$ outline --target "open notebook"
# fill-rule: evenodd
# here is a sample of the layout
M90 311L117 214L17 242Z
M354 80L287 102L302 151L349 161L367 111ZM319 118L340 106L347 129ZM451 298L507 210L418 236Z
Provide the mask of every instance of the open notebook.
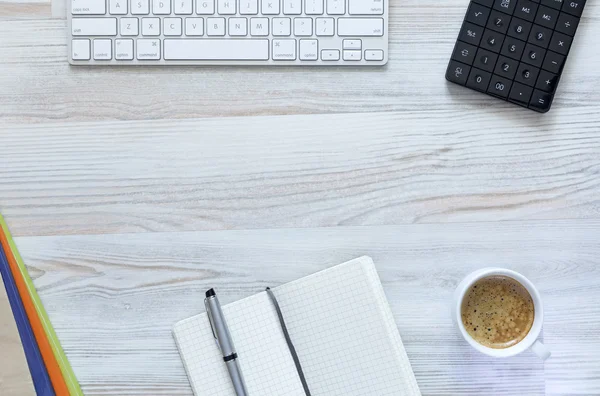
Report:
M272 289L283 314L288 331L297 353L312 396L348 396L379 395L410 396L421 395L373 262L369 257L362 257ZM244 376L249 394L253 396L306 396L274 307L266 292L261 293L222 307L239 359L239 363ZM176 323L173 333L195 395L235 396L228 373L212 334L208 316L204 313Z

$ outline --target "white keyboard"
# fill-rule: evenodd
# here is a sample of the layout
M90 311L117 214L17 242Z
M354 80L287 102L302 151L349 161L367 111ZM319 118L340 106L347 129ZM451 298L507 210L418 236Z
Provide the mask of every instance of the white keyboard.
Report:
M68 27L70 34L68 42L69 62L74 65L146 65L150 64L175 65L384 65L388 58L388 0L71 0L68 12Z

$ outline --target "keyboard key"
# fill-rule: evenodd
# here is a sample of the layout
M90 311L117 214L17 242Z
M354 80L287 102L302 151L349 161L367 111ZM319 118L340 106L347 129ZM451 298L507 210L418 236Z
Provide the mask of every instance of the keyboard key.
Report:
M215 11L215 5L214 0L197 0L196 3L196 14L203 15L213 15Z
M318 36L334 36L334 25L335 23L333 18L316 18L315 23L315 34ZM357 32L364 28L366 32L369 29L368 24L362 25L360 23L356 24L350 22L351 27L344 24L344 32L347 33L352 32L354 29L355 34L344 34L347 36L355 36L368 35L366 34L358 34ZM338 35L340 36L345 35L340 33L342 23L338 23ZM383 33L383 26L381 26L381 36ZM370 32L373 32L377 29L371 29Z
M383 15L384 11L384 1L390 1L388 0L348 0L349 15ZM314 0L304 0L309 2Z
M554 32L554 33L550 42L549 49L563 55L567 55L569 51L572 41L572 37L566 35L559 32Z
M368 49L366 50L365 51L365 60L370 61L383 61L384 57L384 51L382 50L376 50Z
M533 44L543 48L548 48L549 43L553 32L549 29L538 25L533 25L528 41Z
M272 54L273 60L280 61L288 61L296 59L296 40L292 39L276 39L272 41Z
M586 0L572 0L574 1L565 0L563 5L562 7L562 11L573 15L579 17L581 17L583 9L585 5Z
M511 37L507 37L504 42L501 52L502 55L518 60L520 60L525 46L525 42Z
M174 13L178 15L190 15L192 14L193 0L173 0L174 4Z
M171 0L152 0L153 8L153 14L158 15L169 15L171 12Z
M109 13L112 15L125 15L128 13L127 6L127 0L109 0Z
M342 48L345 50L362 50L362 41L357 39L345 39L342 44Z
M73 39L71 43L72 57L73 60L90 60L90 39Z
M468 22L476 24L480 26L486 26L487 21L491 11L489 8L479 5L480 4L471 3L468 10L466 19Z
M493 10L491 13L486 26L487 28L501 33L506 34L510 23L511 17L498 11Z
M557 10L560 10L563 5L563 0L541 0L541 4L545 6L547 6L553 8Z
M71 0L71 13L74 15L102 15L106 13L106 0Z
M512 102L526 107L529 103L531 96L533 92L533 88L519 83L515 81L512 85L508 99Z
M159 36L160 34L160 19L158 18L142 18L142 35L145 36Z
M475 57L473 64L474 67L490 72L493 72L498 56L498 55L490 51L479 48Z
M544 113L548 111L550 108L552 100L552 96L545 92L538 90L534 90L534 91L530 100L529 107L530 108L536 111Z
M469 65L473 64L473 60L477 51L477 47L460 41L457 41L452 58L453 59Z
M508 79L495 75L493 75L490 81L487 92L492 95L501 97L502 98L507 98L509 92L512 84L512 81Z
M269 40L264 39L164 39L164 52L165 60L269 60ZM295 40L273 40L273 49L274 59L276 52L279 59L284 58L283 53L288 50L288 59L295 60Z
M236 13L236 1L238 0L217 0L217 10L218 14L223 15L235 15Z
M561 72L564 65L565 60L565 56L558 54L552 51L548 51L543 64L543 69L547 70L553 73L558 74Z
M345 0L326 0L327 2L327 14L332 15L344 15L345 13Z
M528 21L533 23L537 11L538 5L532 1L528 0L519 0L515 9L514 16Z
M109 39L94 39L93 42L93 56L94 60L112 60L112 41Z
M522 40L526 42L533 24L526 21L515 18L513 18L507 32L508 35Z
M225 18L206 18L206 31L208 36L225 36Z
M161 44L159 39L138 39L136 43L137 51L136 56L138 60L159 60L161 57ZM179 41L187 41L185 40L176 40Z
M149 0L132 0L131 3L131 14L134 15L148 15L149 13Z
M294 21L294 35L299 36L312 36L313 33L312 28L312 18L295 18Z
M467 22L465 22L462 28L458 39L464 42L474 45L479 45L480 41L484 31L484 28Z
M258 13L258 0L240 0L240 4L239 5L240 9L239 11L241 15L257 15ZM297 8L301 10L301 5Z
M495 0L493 6L493 8L504 13L512 15L517 1L515 0Z
M338 21L338 36L383 36L384 22L383 18L340 18ZM333 18L317 18L317 23L321 20L330 20L333 25ZM318 36L319 31L317 33Z
M181 36L182 32L182 22L181 18L163 18L163 34L166 36Z
M500 56L496 65L494 72L497 75L509 79L513 79L518 68L519 62L513 59L508 58L504 56Z
M322 50L321 53L321 59L324 61L338 61L340 58L340 51L338 50L333 50L330 49L326 50Z
M538 75L540 70L530 65L525 64L521 63L518 68L515 77L515 81L533 87L536 83Z
M480 45L480 47L494 52L499 53L502 47L503 42L505 37L503 34L486 29L482 38Z
M291 18L272 18L272 36L291 36Z
M544 57L546 52L544 49L535 46L531 44L526 44L525 50L521 59L524 62L537 67L540 68L543 62Z
M133 60L134 56L134 48L133 39L116 39L115 42L115 60Z
M492 74L488 72L474 68L472 68L467 81L466 84L467 87L483 92L487 91Z
M314 61L318 60L318 53L319 55L318 46L318 41L313 39L304 39L300 40L299 47L299 56L300 60L310 61Z
M536 18L534 22L539 25L546 27L550 29L554 29L558 17L559 11L545 6L540 6L537 13Z
M324 12L324 1L322 0L305 0L305 14L308 15L322 15Z
M570 36L574 36L579 22L579 18L573 16L566 13L560 13L555 29L560 32L566 34Z
M253 36L269 36L269 18L252 18L250 21L250 34Z
M138 18L121 18L120 21L120 32L121 36L137 36L139 33Z
M287 15L298 15L302 14L302 0L283 0L283 13Z
M549 72L541 69L535 88L552 94L555 90L558 83L559 79L558 75Z
M344 50L343 53L343 60L348 61L358 61L362 60L362 51L352 50Z
M115 36L117 33L117 18L72 18L72 36Z
M462 63L452 60L451 60L447 69L446 76L447 80L461 85L465 85L471 69L471 67Z
M204 18L186 18L185 23L185 34L188 36L202 36L204 33Z
M280 12L280 5L279 0L261 0L261 10L262 14L267 15L278 15Z
M247 18L229 18L229 22L228 33L231 36L245 36L248 34L247 27Z

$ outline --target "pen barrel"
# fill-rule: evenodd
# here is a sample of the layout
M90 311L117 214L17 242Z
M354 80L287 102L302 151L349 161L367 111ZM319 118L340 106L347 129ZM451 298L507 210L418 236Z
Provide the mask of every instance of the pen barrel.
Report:
M214 296L207 299L206 301L212 317L212 326L220 348L224 358L228 357L235 354L235 349L220 304L216 296Z
M225 362L230 375L232 382L234 388L237 396L247 396L248 394L242 374L236 359Z

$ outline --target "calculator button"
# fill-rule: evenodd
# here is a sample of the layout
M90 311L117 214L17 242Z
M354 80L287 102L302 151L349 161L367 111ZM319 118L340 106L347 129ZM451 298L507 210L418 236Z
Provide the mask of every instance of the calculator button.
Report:
M531 96L533 92L533 88L527 86L516 82L514 82L511 89L508 99L512 102L527 107L529 103Z
M474 68L472 68L468 79L466 85L468 87L482 92L486 92L490 80L492 75L488 72Z
M519 0L515 9L514 16L520 18L524 19L530 22L534 21L536 13L538 6L539 5L529 0Z
M560 74L566 58L562 55L556 53L552 51L548 51L543 64L543 69L544 69L556 74Z
M483 5L487 7L492 8L493 4L494 4L494 0L471 0L475 3L477 3Z
M461 85L465 85L468 76L471 69L471 67L462 63L452 60L449 64L446 74L446 78L447 80Z
M501 55L503 55L513 59L520 60L525 46L525 43L521 41L511 37L507 37L505 40L501 51Z
M565 0L563 5L562 7L562 11L576 16L579 17L583 14L582 13L586 0L572 0L574 1Z
M518 38L524 41L527 41L532 25L531 23L526 21L515 18L513 18L507 32L508 35L513 37Z
M517 70L519 62L509 58L502 56L500 56L496 65L494 72L496 75L510 79L513 79Z
M552 96L545 92L538 90L534 90L531 98L529 104L529 108L530 108L536 111L546 113L550 108L552 100Z
M516 5L517 0L495 0L494 3L493 8L497 10L508 14L512 14L515 8L515 3Z
M460 41L457 41L452 58L453 59L466 64L471 65L473 61L475 54L477 51L477 47Z
M484 28L467 22L465 22L462 28L458 39L464 42L474 45L478 46L484 31Z
M492 52L480 48L477 52L473 64L474 67L485 70L489 72L493 72L498 56L498 55Z
M541 0L541 4L545 6L551 7L555 9L560 10L563 4L563 0Z
M493 10L491 13L487 23L487 28L501 33L506 34L510 23L511 17L501 12Z
M559 79L558 75L550 73L544 70L541 70L535 88L536 88L549 93L554 93L555 90L558 83Z
M552 30L556 24L557 19L560 11L544 6L540 6L537 13L536 18L534 22L539 25L546 27Z
M549 49L553 51L557 52L563 55L567 55L572 42L572 37L566 35L559 32L554 32L554 33L550 42Z
M537 25L533 25L529 37L529 42L544 48L548 48L549 43L552 36L553 31L547 28Z
M545 54L545 50L539 47L537 47L531 44L527 44L521 59L524 62L530 64L539 68L542 65Z
M505 36L505 35L486 29L483 36L480 46L481 47L497 53L499 53L501 49Z
M467 21L481 26L485 26L487 22L489 15L491 11L490 9L478 4L471 3L468 10L466 19Z
M555 29L560 32L574 37L579 22L579 18L573 16L566 13L561 13L557 21Z
M540 70L527 64L521 63L518 68L514 79L516 81L529 86L534 86L537 80L538 75Z
M487 92L493 95L498 96L503 98L507 98L509 92L512 84L512 81L508 79L499 76L493 75L490 81Z

